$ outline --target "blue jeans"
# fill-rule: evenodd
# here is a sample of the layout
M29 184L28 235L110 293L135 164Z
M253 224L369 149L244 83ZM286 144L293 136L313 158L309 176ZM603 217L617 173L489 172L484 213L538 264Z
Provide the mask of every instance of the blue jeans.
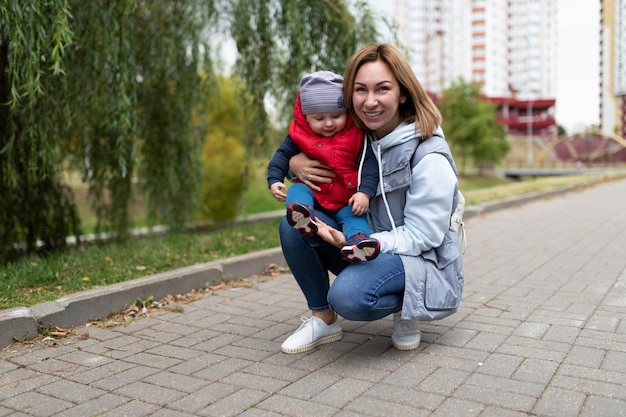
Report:
M374 321L401 310L403 298L405 277L403 264L399 255L382 253L372 261L349 264L342 259L339 249L328 244L318 237L304 237L283 219L278 227L283 253L288 265L307 301L309 309L313 311L322 311L331 309L344 318L356 321ZM337 222L324 212L316 210L315 215L332 227L338 227ZM330 285L329 271L337 276Z
M366 215L357 216L353 213L351 205L345 205L336 211L324 210L328 213L333 215L335 219L342 228L344 234L347 239L356 233L363 233L368 236L370 235L369 227ZM315 199L313 191L306 185L302 183L296 183L291 185L287 193L286 206L288 207L291 203L296 202L304 203L312 208L320 208Z

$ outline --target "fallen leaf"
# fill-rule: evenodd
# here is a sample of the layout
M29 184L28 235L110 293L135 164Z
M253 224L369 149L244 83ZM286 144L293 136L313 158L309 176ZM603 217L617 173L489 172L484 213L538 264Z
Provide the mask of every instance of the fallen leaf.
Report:
M220 282L222 283L212 286L210 286L209 289L215 291L213 290L217 290L222 289L226 287L226 284L224 282Z
M281 267L278 265L273 263L267 265L262 274L272 276L276 276L286 271L286 268Z
M247 279L245 278L241 278L236 280L232 283L232 287L239 288L251 288L253 285L254 284Z
M136 268L136 270L141 271L146 270L146 266L141 265L137 265Z

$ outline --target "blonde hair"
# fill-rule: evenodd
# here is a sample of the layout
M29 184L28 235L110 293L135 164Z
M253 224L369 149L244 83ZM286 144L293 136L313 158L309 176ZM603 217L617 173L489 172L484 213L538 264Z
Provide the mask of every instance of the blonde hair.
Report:
M416 124L416 131L420 129L423 138L431 137L442 121L442 117L440 111L422 87L403 54L395 46L388 44L368 44L356 51L350 59L347 65L344 76L344 99L346 108L350 111L355 123L362 129L368 130L355 113L352 103L352 98L356 75L361 66L366 63L379 61L385 63L390 69L398 81L402 94L408 99L399 105L399 112L401 121Z

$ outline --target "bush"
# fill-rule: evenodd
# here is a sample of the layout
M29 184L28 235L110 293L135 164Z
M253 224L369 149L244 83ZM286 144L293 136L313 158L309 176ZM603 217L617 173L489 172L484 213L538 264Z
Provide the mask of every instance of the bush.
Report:
M199 220L205 220L209 219L218 222L231 221L237 216L247 184L247 173L246 150L236 139L221 132L215 132L207 135L204 144L202 158L204 176L203 177L203 187L202 210L199 216Z

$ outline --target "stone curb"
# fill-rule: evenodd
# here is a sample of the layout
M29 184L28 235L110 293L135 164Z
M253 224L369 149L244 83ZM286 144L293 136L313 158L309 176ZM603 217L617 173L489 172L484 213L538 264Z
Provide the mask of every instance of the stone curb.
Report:
M262 272L268 264L286 265L281 248L279 247L230 258L178 269L123 282L100 288L92 289L72 294L50 302L43 303L30 307L17 307L0 311L0 349L9 345L17 340L21 341L31 339L38 335L38 325L54 325L64 328L70 327L107 316L112 313L121 311L138 299L144 299L150 296L157 300L169 294L179 294L239 277L248 277ZM524 204L538 199L557 195L591 186L604 180L591 180L585 183L542 191L473 206L466 207L464 219ZM282 210L263 215L265 219L277 218L283 215Z
M169 294L183 294L192 290L213 285L240 277L248 277L262 272L268 264L286 265L281 249L279 247L207 263L195 265L102 287L74 293L56 300L35 305L31 307L17 307L0 311L0 348L4 348L17 340L21 341L31 339L38 335L38 325L53 325L66 328L85 323L91 320L105 317L112 313L121 311L138 299L145 299L151 296L157 300Z
M477 215L484 214L508 208L525 204L543 198L547 198L573 191L581 190L590 186L606 181L602 179L597 179L573 185L560 187L549 190L529 193L519 196L501 199L486 203L466 207L463 218L465 220Z

